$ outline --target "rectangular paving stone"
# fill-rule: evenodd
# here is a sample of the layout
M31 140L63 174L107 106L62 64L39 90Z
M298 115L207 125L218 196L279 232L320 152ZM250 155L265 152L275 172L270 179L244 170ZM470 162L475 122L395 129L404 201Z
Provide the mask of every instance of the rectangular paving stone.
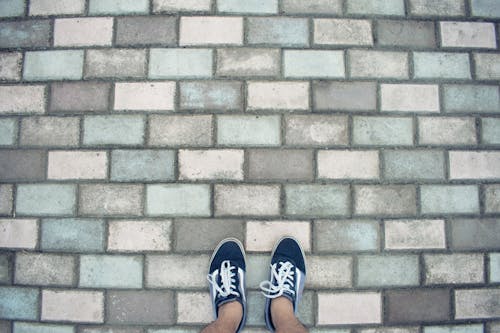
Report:
M12 326L11 322L2 320L1 322L0 320L0 329L4 330L1 332L10 333L11 333L11 326Z
M439 89L438 85L402 84L381 84L381 111L419 112L439 112L440 108L439 101Z
M275 77L279 75L281 63L279 49L263 48L222 48L217 50L217 64L216 75L221 76L238 77L245 76L249 77L256 76L266 76Z
M188 11L192 11L196 12L203 11L209 11L211 6L211 0L153 0L153 12L165 12Z
M482 333L483 331L483 325L479 324L474 324L470 325L459 325L437 326L427 326L423 328L423 332L426 333L464 333L468 332L473 333Z
M63 286L71 286L75 281L74 271L76 270L76 261L73 256L52 254L32 253L28 253L16 252L15 269L15 284L48 286L52 285Z
M180 82L180 109L213 109L226 111L231 110L239 110L242 106L242 102L241 89L242 83L238 81L192 81L188 82Z
M472 112L500 112L500 94L497 86L485 85L444 85L444 91L443 95L445 112L455 112L459 113Z
M285 125L285 145L314 146L326 146L347 145L348 141L348 134L347 117L343 116L315 115L287 115L284 117Z
M463 0L410 0L409 5L409 12L411 15L422 16L465 16L465 5Z
M247 271L251 271L253 273L247 275L246 283L248 288L257 290L261 281L269 278L269 257L264 253L259 254L247 254L246 258ZM260 308L256 311L251 310L254 312L263 313Z
M424 254L425 276L425 284L456 284L479 283L484 283L484 258L482 254Z
M128 215L137 216L142 215L142 199L144 190L143 186L139 184L82 184L79 188L79 214L84 215L96 215L100 216L123 215Z
M314 221L313 235L315 252L346 252L369 251L375 251L379 249L379 225L378 221L372 220L359 220L318 220Z
M500 67L498 64L500 61L500 54L480 53L474 53L475 74L477 79L490 80L500 80Z
M14 322L14 332L17 333L74 333L75 329L72 325L63 325L43 324L24 322Z
M78 80L82 78L83 72L83 68L84 54L83 50L53 50L49 51L41 51L25 52L24 62L23 79L31 81L60 80Z
M205 288L206 284L205 271L210 258L206 255L176 255L148 255L146 258L146 271L145 275L146 281L147 288Z
M307 110L309 107L309 85L307 82L291 81L277 81L273 82L249 82L247 85L247 110L272 109L301 110Z
M150 50L148 77L153 79L172 78L208 78L212 76L213 51L209 49L202 49L166 48L156 48Z
M376 110L376 84L372 82L351 82L317 81L313 83L313 92L314 110L321 110L364 111Z
M500 314L500 308L497 300L500 298L500 290L491 288L492 289L479 289L459 290L455 290L454 294L455 298L455 319L480 318L497 318Z
M363 0L347 0L347 6L346 8L347 14L372 15L397 16L405 16L405 5L403 0L391 0L387 1L383 0L373 0L368 2Z
M319 18L313 20L314 28L314 36L313 38L314 44L323 45L345 45L368 46L373 45L372 28L371 22L368 20L340 19L333 19Z
M146 214L150 216L210 216L211 213L210 202L211 195L209 186L205 184L155 184L153 185L147 185L146 202Z
M0 187L0 214L3 215L9 215L12 213L13 199L13 185L5 184L1 184Z
M307 77L330 78L341 78L345 77L344 52L340 51L310 50L285 50L283 59L284 67L284 76L294 78Z
M86 323L102 323L104 320L104 293L100 291L74 290L66 290L59 289L55 290L42 290L42 310L41 317L42 321L60 321Z
M493 322L495 323L491 323L488 325L487 323L487 325L489 328L490 329L490 333L498 333L500 330L500 323L498 322Z
M436 48L435 30L434 23L427 21L412 21L378 20L377 23L376 33L378 45L385 46L394 46L418 48Z
M495 213L500 212L500 184L492 184L490 185L486 185L484 189L485 203L485 212L488 213Z
M418 327L404 326L406 327L385 327L377 328L361 329L357 331L360 333L411 333L419 333L420 331ZM383 330L382 332L379 330Z
M27 215L38 216L47 215L51 216L68 215L72 215L76 208L76 185L70 184L17 184L16 203L16 213L19 215Z
M27 320L37 320L38 316L39 298L39 289L31 288L0 286L0 316L4 319Z
M443 151L433 150L383 150L382 155L384 166L384 177L387 179L445 179L445 157Z
M309 150L293 150L289 149L285 150L263 149L258 150L247 150L248 168L248 178L259 180L269 179L276 180L312 180L314 176L313 173L313 152Z
M67 47L98 46L111 46L112 42L113 26L113 18L109 17L87 17L85 18L59 18L54 20L54 46Z
M89 0L89 15L95 15L112 14L117 15L140 14L145 14L149 13L149 2L146 0Z
M206 146L210 146L213 140L212 123L213 115L153 115L149 117L149 128L148 144L152 146L187 146L191 147Z
M174 294L172 291L159 291L141 290L139 291L112 291L107 293L106 300L106 312L108 316L108 322L116 324L141 324L164 325L172 325L175 321Z
M405 79L409 78L408 69L408 54L404 52L372 51L373 50L350 50L347 52L349 61L349 68L350 76L354 78L396 78Z
M142 329L137 327L123 327L116 325L118 326L98 326L82 327L79 332L80 333L143 333Z
M132 45L173 45L177 42L176 22L176 18L169 16L134 16L130 17L116 17L116 39L115 43L119 46Z
M280 188L276 185L215 185L215 216L235 216L239 215L254 216L280 215Z
M336 15L342 13L342 0L282 0L282 10L287 14L329 14Z
M468 54L464 53L436 52L413 52L414 72L414 79L471 79L470 65Z
M354 188L354 214L359 215L381 215L385 216L406 215L416 215L416 191L415 186L411 185L356 185Z
M45 85L26 85L20 86L10 85L0 86L0 99L2 102L0 105L0 115L9 114L24 114L28 113L41 114L45 113Z
M24 15L25 7L25 2L22 0L5 0L0 3L0 17L11 17L20 16Z
M115 220L109 222L107 251L131 252L152 251L169 251L171 248L170 239L172 224L171 220Z
M277 45L291 47L309 46L309 29L307 19L303 18L279 17L249 17L246 24L247 34L247 43L251 45Z
M495 27L493 23L479 22L440 22L441 45L442 47L457 48L496 48Z
M323 217L330 216L339 216L348 215L350 210L350 193L348 186L340 185L291 185L285 185L285 215L313 216Z
M141 288L143 283L143 260L142 256L93 255L80 255L79 278L79 287L88 288L114 288L118 289L125 288Z
M497 248L500 240L500 220L492 218L488 219L484 218L482 219L455 219L451 221L451 248L454 249L468 250L483 249L493 249Z
M45 178L46 162L46 155L44 151L40 150L0 150L0 180L4 181L7 180L18 180L22 181L37 180L42 180Z
M426 219L422 220L388 220L384 221L385 241L385 249L394 250L430 249L443 249L446 247L445 224L445 220L435 220Z
M262 0L249 0L242 2L238 0L219 0L217 3L217 8L218 12L229 13L255 14L278 14L278 0L260 1Z
M32 249L36 248L38 236L38 229L37 220L33 219L0 219L0 248L9 248Z
M113 181L150 181L171 180L175 177L174 167L175 153L171 150L113 150L111 154L111 172L110 176Z
M88 146L89 145L139 145L143 143L144 139L145 118L139 115L111 115L109 116L89 116L84 118L83 125L84 134L83 135L83 144Z
M421 193L421 209L423 214L472 214L479 213L479 197L478 188L473 185L422 185L420 189Z
M359 287L373 287L396 286L419 286L419 260L417 255L365 255L358 256L357 267L358 274L356 284Z
M254 251L263 252L272 251L274 246L285 234L296 238L302 246L304 251L311 252L311 227L309 221L287 221L279 220L277 221L246 221L246 236L245 249L248 251Z
M337 150L319 150L317 153L317 177L323 179L375 179L379 178L379 155L378 151L359 151Z
M492 282L500 282L500 253L490 253L489 256L489 281Z
M21 79L22 61L22 53L18 52L0 52L0 80L8 80L17 81Z
M20 134L19 138L21 146L42 146L65 147L76 147L79 143L79 126L80 120L76 117L24 117L21 119L20 130Z
M22 48L45 47L49 47L50 45L51 24L50 20L41 20L13 21L8 21L0 22L0 48ZM24 13L24 2L23 7L22 13Z
M404 324L408 323L445 321L449 319L450 297L450 293L448 289L439 289L423 289L401 290L390 290L385 292L385 314L385 318L384 322L392 324Z
M500 166L500 153L493 151L479 151L475 152L467 151L449 151L450 175L450 179L494 179L500 177L500 171L498 167Z
M109 95L111 87L110 83L100 82L59 82L51 84L50 94L49 109L52 111L62 111L66 112L71 111L79 112L108 111Z
M499 9L495 0L472 0L471 3L471 8L472 16L493 17L500 17L500 9Z
M179 46L204 45L243 45L243 17L205 16L184 16L180 18L179 39ZM198 33L201 31L205 32L202 34Z
M262 116L244 115L222 115L217 117L216 121L217 129L217 145L259 146L277 146L281 144L280 131L280 117L277 115Z
M146 50L136 49L101 49L99 50L87 50L85 60L85 73L84 77L87 79L92 78L144 78L146 75Z
M60 180L65 179L103 179L107 178L108 160L107 155L105 151L49 151L48 156L48 163L47 178Z
M473 145L477 143L475 118L469 117L418 117L418 140L419 144L430 145ZM484 130L484 120L483 122L483 132Z
M104 252L104 241L105 225L103 220L99 219L84 219L68 218L66 219L43 219L41 222L41 235L40 246L43 251L77 252L81 253L92 252Z
M114 110L148 111L162 110L167 111L174 110L176 87L174 82L169 81L165 82L131 82L115 83Z
M213 313L211 313L209 306L211 303L210 295L206 292L183 292L177 294L178 313L177 318L177 322L181 324L206 324L210 323L213 319Z
M186 180L220 179L227 180L243 180L244 174L243 168L244 160L244 150L228 149L224 150L178 150L178 159L179 179Z
M322 292L317 294L318 300L318 310L317 325L340 325L363 324L373 324L382 323L381 312L382 314L382 295L378 292L348 292L332 293Z
M352 286L352 277L353 265L351 257L343 256L327 256L324 255L320 256L309 256L307 264L307 280L306 284L310 287L315 288L348 288Z
M29 16L35 16L42 15L40 16L53 15L80 15L84 13L85 7L85 0L62 0L58 1L44 0L34 0L29 2Z
M352 136L353 144L358 145L382 145L386 146L391 145L413 145L413 126L412 119L408 117L376 117L372 116L368 117L357 116L353 118Z

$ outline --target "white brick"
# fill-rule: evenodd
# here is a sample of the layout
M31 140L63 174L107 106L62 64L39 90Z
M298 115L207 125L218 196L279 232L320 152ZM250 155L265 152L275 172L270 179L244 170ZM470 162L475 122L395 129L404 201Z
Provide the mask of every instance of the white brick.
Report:
M439 112L439 90L438 85L403 84L381 84L381 107L382 111L427 112Z
M170 240L172 222L169 220L149 220L145 221L129 220L117 220L109 222L108 251L132 252L147 251L170 251L171 247Z
M404 52L374 51L372 50L348 50L348 57L350 61L350 76L354 78L396 78L405 79L409 78L408 63L408 54Z
M113 18L107 17L97 18L92 17L88 18L64 18L55 20L54 29L54 46L66 46L70 47L89 46L110 46L112 42L113 26Z
M279 215L280 211L280 204L279 200L280 194L280 188L275 185L215 185L215 215L219 216L224 215L246 215L251 216L264 215Z
M180 26L180 32L179 45L209 45L220 44L243 45L243 17L221 17L211 16L209 17L181 17Z
M495 28L493 23L473 22L440 22L441 40L442 47L454 47L461 48L459 47L489 48L496 48Z
M500 178L500 152L494 151L481 151L477 152L459 151L449 151L450 169L450 179L489 179Z
M50 151L48 154L48 179L105 179L107 176L107 167L108 163L107 154L105 151Z
M223 76L277 76L280 72L280 49L265 49L243 48L226 48L226 49L217 49L217 74Z
M38 15L76 15L83 14L85 9L85 0L56 0L58 1L50 0L31 0L29 4L29 15L35 16Z
M352 286L352 258L347 256L343 257L337 256L326 256L307 256L307 275L306 286L314 288L347 288Z
M444 220L385 220L385 248L393 250L412 249L443 249L446 247L445 240L445 224Z
M428 255L424 255L425 269L426 273L425 282L427 284L454 284L477 283L484 283L484 259L482 254L430 254Z
M224 150L179 150L178 161L179 159L179 179L197 180L202 179L222 179L243 180L243 172L244 150L226 149Z
M0 109L0 114L29 113L41 114L45 112L45 86L41 85L25 85L23 86L0 86Z
M21 76L22 57L22 53L18 52L0 52L0 80L13 80L17 81L20 80Z
M292 221L248 221L246 226L246 250L251 251L260 251L264 252L271 251L278 240L285 236L291 236L296 238L302 246L305 251L311 251L310 236L310 222Z
M373 45L372 29L370 21L366 20L336 19L314 19L314 43L322 45Z
M156 12L165 12L165 11L169 12L174 11L209 11L211 6L211 0L153 0L153 11Z
M177 295L177 313L178 311L177 323L182 324L205 324L214 320L213 315L212 305L209 293L203 292L179 292Z
M500 309L499 305L500 293L500 289L481 289L459 290L455 290L455 319L465 319L472 318L470 319L487 318L496 318L500 316Z
M419 144L446 145L459 145L476 144L477 140L476 135L476 130L475 119L472 117L418 117L419 139Z
M285 82L248 82L248 110L265 109L275 109L298 110L307 110L309 107L309 82L294 82L289 81Z
M42 290L42 310L41 319L44 321L62 321L88 323L103 323L104 305L104 297L103 292L78 290Z
M205 288L207 283L206 279L207 269L209 262L209 257L204 255L189 256L187 255L168 255L164 256L156 255L150 255L146 257L146 286L152 288Z
M0 219L0 248L16 248L33 249L36 247L38 236L38 231L37 220L33 219Z
M174 103L176 86L174 82L124 82L115 84L115 89L114 110L145 110L149 111L154 110L174 110Z
M338 150L319 150L317 156L318 174L318 178L335 179L379 179L379 155L378 151L360 151Z
M344 325L357 324L382 323L381 312L382 301L381 294L377 292L362 292L350 293L318 293L318 325Z

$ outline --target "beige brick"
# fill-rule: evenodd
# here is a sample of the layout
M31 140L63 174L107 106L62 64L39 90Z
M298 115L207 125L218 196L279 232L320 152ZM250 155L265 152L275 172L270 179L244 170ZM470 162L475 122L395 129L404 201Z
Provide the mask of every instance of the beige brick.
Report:
M307 110L309 107L309 82L299 82L288 81L284 82L248 82L248 104L247 108L250 110L263 109L275 109L298 110Z
M13 185L9 184L1 184L0 187L0 214L3 215L10 215L12 211L13 201Z
M322 255L324 256L307 256L307 275L306 286L313 288L348 288L352 286L352 272L353 266L351 257L331 256Z
M204 255L148 255L146 258L146 286L150 288L205 288L207 283L206 279L207 269L209 262L209 257Z
M170 251L171 247L170 239L172 224L171 220L114 220L109 222L108 251L132 252L147 251Z
M110 46L112 42L113 26L113 18L109 17L103 17L101 18L93 17L87 18L66 18L56 19L54 25L54 46L65 46L69 47L90 46Z
M222 150L179 150L178 160L179 168L179 179L193 180L208 179L220 179L243 180L243 173L244 151L233 149L226 149Z
M317 321L318 325L341 325L378 323L382 322L381 314L382 312L382 298L379 292L348 292L344 293L318 293L318 317Z
M296 238L302 246L305 251L311 251L310 232L311 228L309 222L299 221L248 221L246 225L246 250L251 251L259 251L264 252L271 251L278 240L285 236L291 236Z
M267 215L279 215L280 211L280 188L276 185L215 185L215 215L219 216L226 215L246 215L250 216Z
M17 81L21 79L22 55L22 53L18 52L0 52L0 80L13 80Z
M243 48L225 48L217 50L217 75L224 76L249 76L277 76L280 72L280 49L265 49Z
M355 206L354 208L355 214L364 215L386 215L390 216L399 215L416 215L416 188L412 185L354 185Z
M15 269L15 284L38 285L58 285L71 286L74 282L74 273L76 269L76 261L73 256L65 255L34 253L30 253L16 252Z
M0 86L0 109L0 114L30 113L40 114L45 113L45 85L30 85L16 86L10 85L12 86Z
M486 185L484 190L485 200L485 212L488 213L500 213L500 184L493 184L489 185Z
M455 284L478 283L484 283L484 258L482 254L430 254L424 255L425 269L425 284Z
M86 51L84 78L86 79L97 78L110 78L114 79L119 78L142 78L146 76L146 50L142 49L111 49L90 50Z
M343 116L317 115L292 115L288 116L285 116L285 137L286 145L328 146L335 145L343 146L348 144L348 121L347 117Z
M481 151L477 152L459 151L449 151L450 169L450 179L491 179L500 177L500 152L494 151Z
M374 50L348 50L348 56L349 60L350 76L354 78L393 78L408 79L409 77L408 62L408 54L404 52L372 51Z
M179 292L177 295L177 313L178 311L177 323L182 324L205 324L214 320L213 316L212 305L209 293L205 292Z
M42 290L42 308L41 319L44 321L63 321L85 323L103 323L104 319L104 296L103 292L97 291L71 290L62 290Z
M476 144L477 140L476 135L476 130L475 119L471 117L418 117L418 130L419 144L446 145L471 145Z
M441 47L452 47L459 48L464 47L471 48L469 47L478 48L496 48L495 28L493 23L477 22L440 22L441 42Z
M211 0L153 0L153 12L162 12L185 11L209 11L211 6Z
M368 151L331 150L319 150L317 156L318 178L331 179L379 179L379 152L374 150Z
M385 220L385 248L392 250L419 249L443 249L446 247L445 224L444 220Z
M223 17L211 16L209 17L181 17L180 24L180 32L179 45L218 45L222 44L239 45L243 44L243 17Z
M500 80L500 54L496 53L475 53L474 56L474 60L476 76L477 79L492 80Z
M500 309L498 301L500 298L500 289L479 289L459 290L455 290L455 319L463 319L496 318L500 316Z
M137 111L142 110L174 110L174 101L176 88L174 82L124 82L115 84L115 89L114 110L133 110Z
M14 248L33 249L37 246L38 232L37 220L33 219L0 219L0 248Z
M336 19L314 19L314 43L322 45L373 45L372 28L369 20Z
M382 111L427 112L439 112L439 90L438 85L405 84L404 84L381 84L381 107Z
M29 15L33 16L42 15L76 15L83 14L85 9L85 0L60 0L56 1L50 0L31 0L29 4Z
M84 184L80 185L79 209L79 213L83 215L117 215L138 216L142 215L142 203L144 188L141 184L113 184Z
M149 119L149 145L154 146L188 146L192 147L203 146L210 146L213 140L212 123L212 115L152 115Z
M50 151L48 154L48 179L56 179L60 180L65 179L105 179L107 176L107 171L108 159L105 151Z

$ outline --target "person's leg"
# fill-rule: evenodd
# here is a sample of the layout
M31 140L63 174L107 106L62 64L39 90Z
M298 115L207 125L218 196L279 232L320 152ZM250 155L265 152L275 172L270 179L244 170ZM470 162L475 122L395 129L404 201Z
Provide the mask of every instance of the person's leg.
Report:
M224 304L219 307L218 311L218 315L217 319L204 328L200 333L233 333L237 330L240 323L242 319L243 313L243 309L240 303L236 301Z
M293 304L288 298L284 297L279 297L272 300L271 303L271 309L272 319L275 329L275 333L307 333L308 331L305 327L297 318L294 313Z

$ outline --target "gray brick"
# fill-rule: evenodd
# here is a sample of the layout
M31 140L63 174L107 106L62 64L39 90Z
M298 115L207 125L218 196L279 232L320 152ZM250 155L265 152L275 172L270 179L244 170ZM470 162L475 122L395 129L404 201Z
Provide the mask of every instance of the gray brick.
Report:
M400 112L439 112L440 108L439 101L439 89L438 85L424 84L381 84L380 88L381 100L381 111Z
M74 83L66 82L60 83L52 83L51 88L50 110L53 111L69 112L74 111L105 111L108 109L109 97L111 86L109 83L93 82L76 82Z
M471 3L471 11L473 16L491 17L496 18L500 17L500 8L498 7L498 3L494 0L472 0Z
M38 289L32 288L12 287L0 286L0 317L3 319L36 320L38 316L39 298L39 293Z
M38 223L36 219L0 219L0 247L4 248L27 249L33 250L36 247L38 238Z
M176 79L183 78L208 78L212 76L213 66L213 50L209 49L196 49L174 48L155 48L150 50L150 56L148 73L148 77L154 79L172 78Z
M484 258L482 254L430 254L424 255L425 269L425 284L456 284L479 283L484 283Z
M413 52L414 72L414 78L419 79L461 79L466 80L471 78L469 58L468 54L464 53L438 52Z
M84 184L80 186L79 209L79 213L83 215L130 215L137 216L142 215L142 207L143 185L102 184Z
M287 115L285 118L285 144L289 146L295 145L314 146L342 146L348 144L348 130L347 117L343 116L313 115Z
M479 22L440 22L441 45L442 47L457 48L491 48L495 49L496 47L495 27L493 23Z
M237 215L258 216L279 215L280 211L280 188L276 185L215 185L215 216L232 216Z
M12 213L13 195L13 185L5 184L1 184L0 187L0 215L9 215Z
M280 135L280 117L277 115L261 116L247 115L223 115L217 117L217 142L219 145L258 146L275 146L280 145L281 140Z
M382 46L396 46L418 48L435 48L436 46L434 22L424 21L405 21L383 20L379 20L376 27L377 43Z
M425 150L384 150L382 154L384 163L384 177L388 179L445 179L445 166L444 153L441 151Z
M209 186L205 184L155 184L147 186L146 200L146 214L152 216L210 216L211 213L210 202L211 195Z
M11 146L15 144L17 140L18 127L18 123L17 119L11 118L1 118L0 121L0 146Z
M500 184L492 184L490 185L486 185L484 190L485 200L485 212L488 213L499 213L500 211Z
M283 0L282 3L283 11L287 14L331 14L333 15L342 13L342 0Z
M250 150L246 153L248 154L249 179L295 180L313 180L313 155L311 150L267 150L261 149L259 150Z
M413 15L424 16L465 16L465 7L464 0L410 0L409 5L409 13Z
M51 30L51 25L50 20L31 20L29 21L22 21L0 22L0 48L32 47L49 47Z
M229 237L240 239L244 239L243 226L243 221L239 220L225 219L175 219L175 233L173 238L175 243L175 251L212 251L222 239ZM198 240L195 242L191 241L194 239Z
M416 191L415 186L411 185L356 185L354 188L354 198L355 202L354 207L354 214L359 215L379 215L386 216L409 215L416 215Z
M269 76L276 77L280 72L280 53L278 49L250 48L226 48L217 50L217 75L222 76L246 76L250 77L255 76Z
M25 1L23 0L5 0L0 3L0 17L10 17L23 16L25 11Z
M217 8L218 12L229 13L257 14L278 14L278 0L272 0L264 2L257 0L250 0L243 2L236 0L219 0L217 3Z
M210 146L212 143L212 115L152 115L149 119L149 145L154 146L188 146L192 147L205 146Z
M360 251L369 251L378 250L379 246L379 225L378 221L370 220L319 220L314 222L314 233L313 238L315 241L315 252L337 252Z
M83 15L85 8L85 0L63 0L55 2L48 0L34 0L29 2L29 15L32 16L55 15Z
M170 180L174 179L174 162L175 156L173 151L167 150L113 150L111 156L111 179L117 181L149 181Z
M15 284L49 286L53 285L62 286L70 286L74 284L75 280L74 272L76 269L76 261L73 256L36 253L16 253L15 270Z
M99 327L93 326L91 327L81 327L78 333L143 333L143 332L142 328L136 327L127 327L113 326L109 326Z
M148 255L146 258L146 287L151 288L204 288L206 285L206 269L209 263L209 256L200 254L194 255L184 255L174 254L172 255Z
M88 288L141 288L143 284L143 260L142 256L95 255L80 255L79 282L79 287Z
M0 254L0 283L5 284L10 284L12 278L13 272L11 268L12 257L10 254L6 253L7 254ZM0 328L2 327L0 324Z
M211 2L210 0L192 0L188 1L182 0L153 0L153 12L175 12L180 11L178 12L191 11L196 12L205 11L209 11Z
M123 0L118 2L111 0L89 0L89 15L98 15L109 14L120 15L148 13L149 11L149 5L148 1L144 0L134 1L125 1Z
M177 37L175 26L176 26L176 18L168 16L136 16L134 17L120 17L116 19L116 44L120 46L131 45L173 45L176 43Z
M362 287L404 286L414 286L419 285L419 261L417 255L393 255L389 256L373 255L365 255L363 256L358 256L357 269L358 273L357 280L357 286Z
M493 322L488 324L487 323L487 327L489 327L490 331L490 333L499 333L500 331L500 322Z
M0 151L0 180L41 180L45 178L46 160L45 162L46 156L43 151L35 150L25 150L21 151L11 150Z
M226 110L238 110L242 108L241 82L235 81L195 81L193 82L181 82L180 87L180 105L181 109L203 109Z
M357 145L413 145L413 124L411 118L403 117L364 117L358 116L353 118L353 143Z
M387 220L384 222L385 240L385 248L392 250L415 249L443 249L446 247L445 232L445 220L429 220Z
M76 206L76 185L70 184L23 184L17 186L16 201L16 213L20 215L29 215L36 216L47 215L51 216L70 215L74 213Z
M429 322L449 320L450 300L450 292L446 289L419 289L417 290L393 290L385 292L385 322L392 324L403 323Z
M471 185L421 185L421 198L422 214L470 214L479 213L479 198L478 187Z
M492 282L500 282L500 253L490 253L489 256L489 281Z
M63 321L70 322L93 323L102 323L104 320L104 293L101 291L79 290L73 289L55 289L51 290L45 289L42 292L42 306L41 321Z
M369 82L338 82L318 81L313 83L313 90L314 110L335 110L358 111L356 110L370 111L376 109L376 87L375 83Z
M498 244L500 244L500 220L493 218L488 219L455 219L450 222L451 228L451 248L457 250L493 249L498 248Z
M84 130L83 141L83 145L135 145L142 144L144 140L144 136L145 118L140 115L111 115L109 116L88 116L84 118L83 126Z
M321 45L362 45L369 46L373 45L372 26L370 21L366 20L342 19L314 19L314 43Z
M444 108L445 112L455 112L459 113L474 112L500 112L500 95L498 86L486 85L445 85L443 97L444 99Z
M45 92L46 90L44 85L12 85L8 86L0 86L0 100L2 100L2 104L0 104L0 114L15 114L19 113L22 114L33 113L40 114L45 113Z
M346 10L348 14L375 15L398 16L405 16L405 5L403 0L373 0L369 1L359 0L347 0L347 6Z
M22 64L22 53L18 52L0 52L0 80L11 80L16 81L20 80L21 76Z
M96 78L142 78L146 76L146 50L136 49L104 49L100 50L89 50L86 52L84 76L85 79Z
M325 217L330 216L344 216L349 214L350 199L349 194L349 187L342 185L285 185L285 213L288 215L311 216Z
M361 329L357 332L359 333L419 333L420 331L418 327L410 327L406 326L404 327L383 327L377 328Z
M214 150L178 150L178 164L179 174L178 178L182 180L208 180L212 179L233 180L243 180L244 174L243 168L244 160L244 151L235 149L226 149Z
M497 65L500 61L500 54L480 53L474 53L474 60L476 76L477 79L492 80L500 80L500 66Z
M309 44L308 40L309 30L307 22L307 19L299 18L275 17L261 18L249 17L247 23L248 43L251 44L277 45L293 47L306 46Z
M473 145L477 143L476 134L476 128L475 119L472 117L418 117L418 138L419 144L432 145ZM484 130L484 120L483 122L483 132Z
M404 52L372 51L373 50L349 50L348 52L350 76L354 78L398 78L402 79L409 78L408 61L408 54Z
M481 324L475 324L465 325L462 324L458 325L449 325L445 326L443 325L429 326L425 326L423 329L423 333L467 333L483 333L483 325Z
M43 219L41 225L41 241L40 246L43 251L50 251L73 252L83 253L90 252L103 252L105 239L104 235L105 229L105 225L103 220L95 219Z
M4 333L12 333L11 328L12 325L11 324L9 321L0 320L0 331Z
M75 117L26 117L21 120L20 135L20 145L27 146L42 146L71 147L78 146L79 142L79 119Z
M498 301L500 298L500 290L491 288L492 289L479 289L459 290L455 290L455 319L464 319L471 318L469 319L486 318L498 318L500 315L500 307Z

